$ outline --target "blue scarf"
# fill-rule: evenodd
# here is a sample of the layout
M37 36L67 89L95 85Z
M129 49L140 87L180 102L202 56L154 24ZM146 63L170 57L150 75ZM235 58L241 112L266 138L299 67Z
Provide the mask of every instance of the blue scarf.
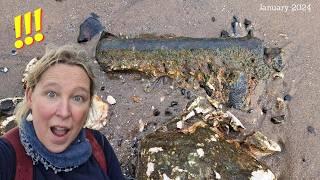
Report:
M26 119L22 119L20 126L20 138L21 142L24 147L26 152L32 159L34 165L38 163L42 163L46 169L51 168L55 173L62 172L67 172L71 171L75 168L86 162L90 157L92 153L91 145L86 138L84 129L81 130L77 138L71 143L67 149L60 153L53 153L47 150L45 146L40 142L36 135L32 121L27 121Z

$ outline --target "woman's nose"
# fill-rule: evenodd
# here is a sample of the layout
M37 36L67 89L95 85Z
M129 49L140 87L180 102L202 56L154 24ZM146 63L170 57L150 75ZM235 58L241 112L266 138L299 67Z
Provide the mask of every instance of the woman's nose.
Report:
M68 102L68 100L61 100L61 104L60 102L58 108L57 106L57 110L56 114L62 118L64 119L70 116L71 112L70 110L70 106Z

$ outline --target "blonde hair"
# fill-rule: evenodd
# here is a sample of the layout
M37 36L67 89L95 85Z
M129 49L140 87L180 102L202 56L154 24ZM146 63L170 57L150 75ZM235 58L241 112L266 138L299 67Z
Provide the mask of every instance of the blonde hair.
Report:
M33 91L37 84L40 80L43 73L47 71L50 67L56 64L65 64L79 66L85 71L88 76L90 80L90 98L92 103L92 98L94 93L95 83L94 79L94 75L90 67L87 63L88 63L89 59L86 54L86 52L76 45L66 45L56 48L52 47L49 49L47 49L45 55L39 60L36 63L28 73L26 80L26 87ZM16 109L15 116L18 123L20 122L22 118L26 118L27 115L30 110L27 105L26 96L25 96L22 102L19 103Z

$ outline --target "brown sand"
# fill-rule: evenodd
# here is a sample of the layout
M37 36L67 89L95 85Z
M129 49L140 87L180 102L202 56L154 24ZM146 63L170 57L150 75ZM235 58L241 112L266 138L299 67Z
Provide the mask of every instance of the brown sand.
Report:
M166 34L171 33L179 36L202 37L218 37L221 30L225 29L229 30L232 16L236 15L242 20L249 18L254 24L256 36L264 40L265 44L271 47L275 46L284 48L284 59L286 64L284 80L269 82L266 87L270 98L281 97L288 93L294 97L288 104L288 119L283 125L275 125L270 122L269 117L263 118L258 116L260 124L256 127L269 137L281 143L284 149L282 153L264 159L279 179L319 179L320 153L319 154L320 145L318 137L320 132L319 114L320 74L318 70L320 63L317 52L320 46L319 36L320 23L318 19L320 4L317 0L301 1L259 1L255 0L241 1L217 1L203 0L199 1L183 0L152 1L148 0L117 1L113 0L109 1L62 0L62 3L54 0L44 1L35 0L26 2L0 0L0 66L6 66L10 69L7 74L0 73L0 98L12 96L20 96L24 93L20 82L23 68L29 60L36 56L41 56L45 49L45 45L51 43L60 45L76 41L78 35L80 23L92 12L98 14L103 25L112 33L135 34L147 33ZM39 7L43 8L43 32L45 36L45 41L19 50L16 56L10 55L15 40L14 23L13 18L28 11L32 11ZM289 6L288 12L280 11L263 11L259 7L271 5ZM292 11L292 7L296 4L310 4L311 12ZM92 54L97 37L84 45ZM315 133L307 132L307 126L311 126L315 129ZM216 18L215 22L211 21L212 15Z

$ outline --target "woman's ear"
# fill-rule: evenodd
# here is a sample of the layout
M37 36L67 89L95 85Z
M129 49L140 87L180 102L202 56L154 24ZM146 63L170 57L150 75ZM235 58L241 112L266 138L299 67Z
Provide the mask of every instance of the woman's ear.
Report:
M32 93L33 93L31 88L29 87L27 87L25 93L26 102L29 109L31 109L32 101Z

